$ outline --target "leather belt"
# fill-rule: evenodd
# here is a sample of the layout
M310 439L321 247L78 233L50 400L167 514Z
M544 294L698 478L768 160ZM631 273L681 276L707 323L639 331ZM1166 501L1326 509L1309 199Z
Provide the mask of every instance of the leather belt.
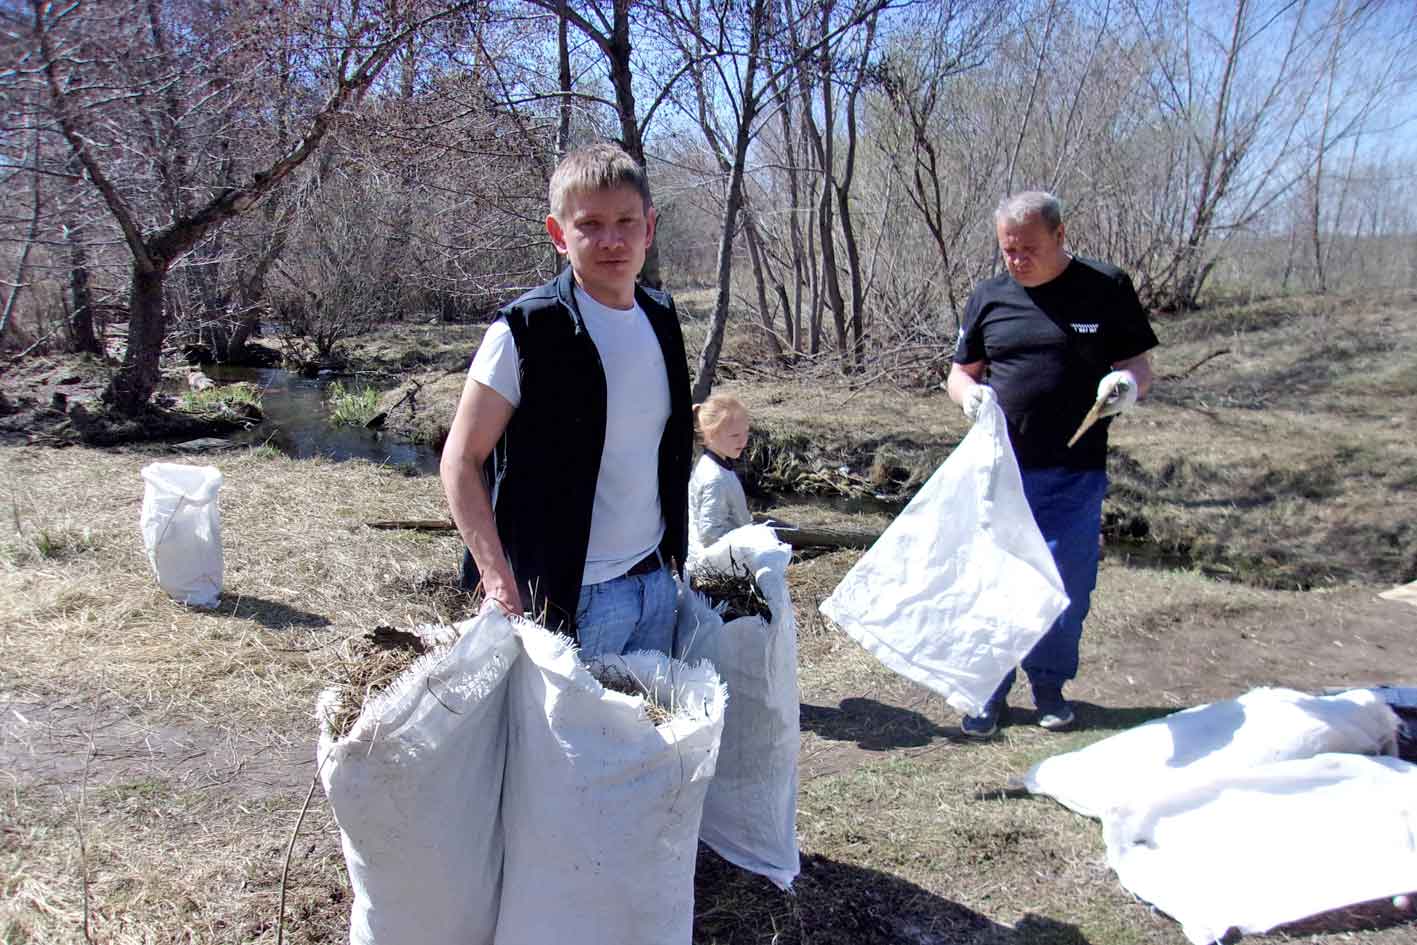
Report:
M626 576L640 576L652 573L663 567L657 548L634 565L626 572Z

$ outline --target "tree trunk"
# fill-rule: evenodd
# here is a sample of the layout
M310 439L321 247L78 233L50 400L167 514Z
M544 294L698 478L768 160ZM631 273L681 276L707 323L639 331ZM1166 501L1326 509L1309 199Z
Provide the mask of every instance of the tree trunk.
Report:
M89 353L102 356L104 351L94 326L94 309L90 284L87 248L82 240L80 226L66 226L62 229L68 248L70 293L72 308L69 325L72 350L77 353Z
M558 0L557 29L558 87L560 95L558 109L557 152L558 161L570 150L570 142L572 111L571 94L573 90L573 80L569 50L568 21L567 13L569 0Z
M777 333L774 328L772 310L768 300L766 276L759 236L751 210L745 214L744 225L754 275L760 318L766 336L771 358L775 361L782 361L783 350Z
M849 363L854 371L862 370L865 351L864 324L864 292L861 257L855 234L850 194L854 177L857 140L856 104L864 84L876 27L876 19L874 15L867 19L864 39L857 65L847 90L846 111L846 153L841 174L835 184L840 222L848 264L851 294L850 327L852 337Z
M714 310L699 362L692 395L693 402L701 403L712 391L730 303L733 247L740 211L745 203L744 182L748 150L760 102L756 84L760 46L766 13L764 0L755 0L750 11L750 30L748 55L743 69L739 92L734 145L718 250L717 292ZM707 133L710 129L705 112L706 98L700 93L700 119ZM720 167L724 164L724 154L716 147Z
M623 147L648 173L632 84L631 59L632 49L629 32L629 12L631 0L614 0L613 33L606 48L610 77L615 96ZM645 284L658 289L662 284L657 244L650 243L639 278Z
M716 374L717 363L721 351L731 295L732 254L737 221L743 201L743 177L751 118L739 124L735 145L735 159L733 163L725 206L718 250L715 306L711 317L709 329L700 357L691 400L698 404L704 401L711 393Z
M160 377L160 355L165 332L164 303L163 296L166 268L146 268L134 263L130 290L128 340L122 368L114 377L104 394L104 400L120 413L135 415L141 411L156 388Z

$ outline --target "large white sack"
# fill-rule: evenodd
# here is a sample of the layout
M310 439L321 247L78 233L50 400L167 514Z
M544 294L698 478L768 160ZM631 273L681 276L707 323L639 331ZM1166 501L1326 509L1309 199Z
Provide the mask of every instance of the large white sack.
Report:
M1417 890L1417 767L1398 759L1323 753L1312 758L1279 762L1189 783L1177 790L1118 808L1103 821L1108 859L1124 887L1180 922L1188 939L1198 945L1220 940L1232 927L1244 933L1264 933L1278 925L1337 908Z
M1026 655L1069 603L1054 561L1028 507L1001 408L991 402L962 441L900 515L849 572L819 609L889 668L943 695L952 707L965 714L980 714L998 684Z
M1395 755L1398 718L1382 699L1369 690L1356 690L1331 696L1313 696L1287 689L1259 688L1234 699L1192 708L1141 725L1078 750L1046 759L1030 768L1023 782L1032 793L1049 795L1080 814L1100 818L1115 806L1144 801L1194 778L1200 781L1237 774L1257 765L1333 752Z
M599 659L600 664L622 669L657 694L656 702L673 709L672 719L657 725L647 717L644 699L603 688L581 662L571 640L520 619L516 625L523 652L510 676L508 761L502 810L506 839L503 892L496 934L497 945L689 945L692 936L694 871L704 795L714 770L726 694L713 668L707 663L691 666L652 651Z
M173 598L186 604L210 608L217 606L223 578L223 561L218 496L224 478L216 467L152 462L140 470L145 486L140 518L140 527L150 566L161 587Z
M749 525L730 532L703 552L695 566L723 572L752 573L773 614L770 622L754 615L725 622L702 595L683 586L680 593L675 656L689 663L707 659L715 666L729 694L715 774L708 788L699 837L724 859L767 878L786 890L800 871L796 826L800 729L795 615L785 575L792 553L767 526Z
M332 739L327 720L339 696L334 689L321 694L318 709L322 729L317 756L321 779L342 833L342 843L354 894L350 933L352 945L488 945L493 941L501 886L503 843L500 809L507 740L507 676L520 651L509 619L494 608L452 629L461 634L449 650L424 655L382 693L370 699L346 737Z

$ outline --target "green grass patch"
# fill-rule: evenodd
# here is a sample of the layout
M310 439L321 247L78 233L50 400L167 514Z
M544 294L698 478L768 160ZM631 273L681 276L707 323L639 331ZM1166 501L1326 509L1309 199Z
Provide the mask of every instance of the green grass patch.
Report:
M185 393L180 397L180 406L183 411L194 413L220 413L236 411L240 408L251 407L259 409L261 405L260 389L254 384L242 382L233 384L218 385Z
M329 385L326 392L330 410L330 422L337 425L362 426L368 423L378 411L379 392L373 388L347 388L338 380Z
M96 545L93 535L88 529L78 529L68 526L26 528L0 549L0 557L16 566L29 563L56 562L74 558L94 549Z

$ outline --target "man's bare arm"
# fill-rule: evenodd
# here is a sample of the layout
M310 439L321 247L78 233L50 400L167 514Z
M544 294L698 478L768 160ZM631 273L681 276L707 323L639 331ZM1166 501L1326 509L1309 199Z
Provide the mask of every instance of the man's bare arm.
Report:
M484 464L504 432L515 408L501 394L468 376L440 461L440 475L455 523L479 570L485 595L507 612L519 615L523 612L523 603L497 531L487 484L484 479Z

